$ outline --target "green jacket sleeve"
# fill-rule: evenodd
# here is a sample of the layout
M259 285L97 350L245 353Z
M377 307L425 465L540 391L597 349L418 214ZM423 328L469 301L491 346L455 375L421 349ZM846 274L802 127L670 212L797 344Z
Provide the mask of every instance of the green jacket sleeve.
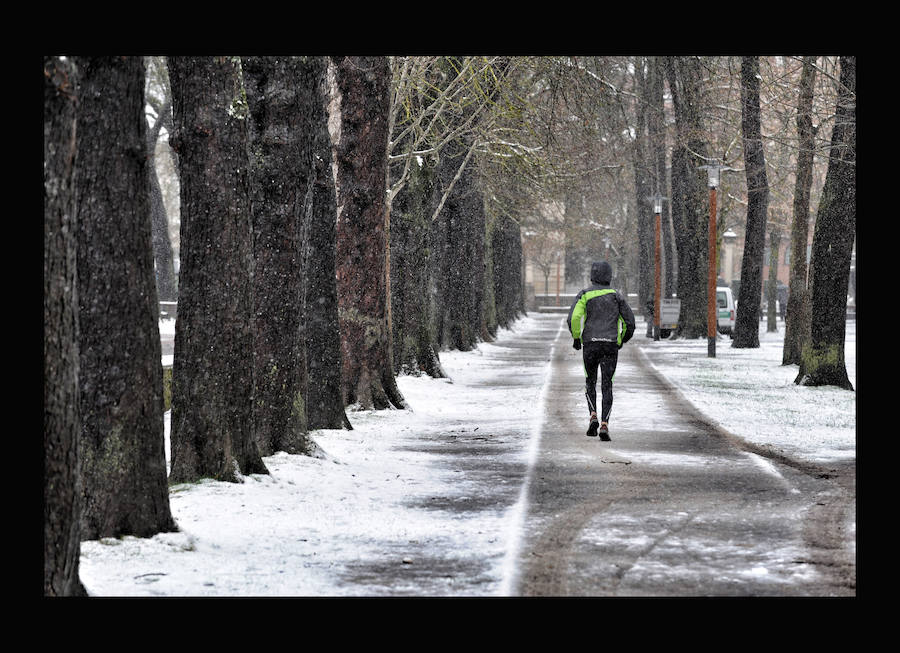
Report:
M572 335L573 339L580 339L582 331L582 319L584 318L586 307L585 308L584 292L582 289L577 296L569 312L567 323L569 330Z

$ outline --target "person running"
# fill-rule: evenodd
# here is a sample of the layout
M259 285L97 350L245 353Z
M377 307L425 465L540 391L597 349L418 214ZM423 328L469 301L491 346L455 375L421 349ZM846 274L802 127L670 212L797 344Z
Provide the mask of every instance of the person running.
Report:
M618 358L618 350L633 336L635 329L635 317L623 294L611 287L612 269L608 261L592 262L590 277L592 285L580 291L570 309L566 322L574 339L573 348L582 351L586 381L586 391L590 420L587 436L599 436L604 441L610 441L608 424L613 400L612 385ZM598 420L596 394L598 367L600 372L602 401L601 412Z

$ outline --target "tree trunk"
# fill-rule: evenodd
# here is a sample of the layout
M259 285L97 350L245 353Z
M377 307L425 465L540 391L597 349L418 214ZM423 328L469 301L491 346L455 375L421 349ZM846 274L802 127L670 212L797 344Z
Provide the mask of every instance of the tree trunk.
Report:
M638 251L638 287L639 303L647 320L646 327L646 336L651 338L654 321L654 218L651 207L647 198L652 194L651 185L651 177L648 173L641 146L636 143L633 151L634 183L637 217Z
M482 307L480 316L481 334L480 339L485 342L491 342L495 339L498 327L494 275L493 234L492 221L485 210L484 212L485 226L482 251L483 260L482 265L483 274L482 287ZM557 292L564 292L565 286L564 281L558 277L557 282ZM558 266L557 273L561 271Z
M769 190L767 180L765 159L762 145L759 91L759 57L743 57L741 69L742 130L748 201L744 251L742 260L741 275L735 330L732 346L736 348L759 348L759 308L761 304L762 282L762 269L764 253Z
M75 177L78 200L78 282L80 341L80 364L81 455L83 502L81 538L88 539L129 535L144 537L177 529L170 512L164 444L162 365L158 322L159 310L154 279L144 109L144 63L142 57L76 58L79 73L78 160Z
M485 215L482 195L477 185L474 169L470 164L459 170L470 144L457 141L447 145L442 153L438 169L438 184L436 188L436 200L445 193L455 178L455 183L447 196L438 218L443 227L439 232L443 234L438 304L441 315L438 336L441 347L463 351L474 349L483 332L484 268Z
M681 301L681 310L677 335L689 339L707 337L707 295L709 198L705 181L706 173L698 167L705 164L707 147L703 139L705 131L702 124L700 101L700 76L699 61L690 57L666 57L666 71L675 110L676 130L676 144L672 151L671 176L671 206L673 226L676 236L678 266L677 293Z
M799 101L797 115L798 141L799 146L793 208L793 219L791 237L791 267L782 365L800 365L802 348L809 336L810 326L809 294L807 288L807 247L809 228L809 211L816 133L818 128L812 123L812 111L816 70L816 56L804 57L800 82Z
M44 368L43 400L44 408L43 530L44 596L84 596L86 592L79 579L81 491L79 473L79 449L80 431L78 371L79 363L79 333L76 264L76 236L75 195L73 181L76 150L76 71L71 62L57 57L44 57L44 259L43 278Z
M493 279L497 321L498 326L507 328L511 327L515 320L525 313L525 308L523 291L521 231L518 223L506 216L496 216L492 222L491 250L493 259Z
M663 57L650 57L649 62L648 133L650 150L652 154L655 186L653 191L665 196L669 195L666 160L666 142L664 98L665 67ZM673 244L669 216L670 199L666 198L662 202L661 224L660 235L662 246L662 258L661 267L663 279L661 292L663 297L671 297L674 292Z
M344 378L344 400L347 405L356 404L365 409L405 408L405 401L397 387L392 367L388 252L389 248L389 220L386 203L387 181L388 114L390 99L390 68L386 57L341 57L334 60L337 85L339 91L340 135L336 145L336 194L338 206L336 260L340 332L343 350Z
M308 434L305 395L305 355L303 289L305 273L302 263L307 227L307 204L315 174L313 167L315 103L321 99L316 90L323 78L324 68L320 59L295 57L250 57L242 60L242 69L249 111L249 155L254 265L253 288L253 433L261 455L268 456L278 451L308 455L314 450Z
M314 140L314 178L309 201L303 267L305 271L303 309L305 317L304 329L307 371L306 404L309 430L352 428L345 411L342 387L343 366L338 323L338 300L336 276L336 220L337 214L332 145L328 129L328 95L327 90L328 60L321 62L324 77L315 90L318 99L312 105L314 112L311 123Z
M247 106L242 86L239 61L226 57L173 57L168 60L173 94L175 132L170 140L179 156L181 200L181 259L178 314L176 324L171 427L171 482L192 482L204 477L233 482L241 482L241 475L268 473L252 434L252 377L251 288L253 257L249 195Z
M769 240L770 246L769 269L767 300L767 332L772 333L777 332L777 271L779 254L780 238L780 232L776 229L771 229Z
M677 243L674 231L672 218L671 201L664 201L663 205L664 211L661 221L662 226L664 257L664 284L663 297L667 298L671 298L677 293L677 282L679 275L679 271L676 266L677 258Z
M635 85L639 93L639 98L636 104L635 129L635 137L631 152L633 168L635 203L637 214L638 258L638 289L639 303L646 318L646 337L652 337L654 305L654 219L650 197L654 193L655 173L655 164L650 149L648 133L648 112L651 84L644 74L646 58L638 57L635 63Z
M430 164L423 161L422 165L413 164L409 172L409 181L394 199L391 215L391 260L394 370L398 373L415 374L424 373L435 378L445 378L436 348L434 321L435 303L431 280L432 263L429 237L434 186L434 171Z
M811 278L812 321L809 342L803 347L801 364L796 382L803 385L833 385L850 390L854 389L847 375L844 349L846 322L846 301L853 244L856 236L856 62L855 57L840 57L840 85L827 174L819 204L814 233Z

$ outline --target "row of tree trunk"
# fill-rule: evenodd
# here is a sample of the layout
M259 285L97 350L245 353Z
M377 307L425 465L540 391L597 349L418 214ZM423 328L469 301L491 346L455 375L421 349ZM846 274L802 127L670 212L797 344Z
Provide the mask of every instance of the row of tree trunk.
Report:
M45 126L45 595L83 594L78 577L79 541L177 530L169 508L168 484L208 478L239 483L244 475L268 473L262 458L276 451L316 455L311 429L351 427L345 408L405 407L394 375L403 371L442 376L437 352L443 347L469 348L523 312L520 235L512 220L487 225L474 167L461 171L451 152L436 165L419 167L392 216L386 202L390 69L385 57L177 57L169 60L173 114L170 142L177 155L181 192L181 258L172 388L171 469L167 476L164 442L162 376L152 232L154 187L144 109L144 63L139 57L45 58ZM449 198L442 195L449 176L459 177Z
M737 348L755 348L759 346L759 315L758 308L761 304L763 258L765 250L765 235L768 213L769 190L761 131L760 82L758 57L743 57L741 69L742 137L747 191L747 204L744 251L741 268L741 284L737 299L738 307L735 323L733 346Z
M466 103L446 119L446 132L458 131L456 138L409 161L404 157L389 172L393 186L408 167L408 180L392 201L390 211L391 300L394 372L444 377L438 353L442 349L470 350L480 341L491 340L499 326L508 327L525 311L520 224L509 217L488 215L475 149L479 139L478 119L490 119L478 113L478 103ZM501 92L504 77L511 70L509 58L500 58L490 76L479 78L477 96L492 103ZM446 84L463 65L459 58L445 57L438 64L445 74L436 85ZM415 146L400 142L407 150ZM470 128L454 130L466 124Z

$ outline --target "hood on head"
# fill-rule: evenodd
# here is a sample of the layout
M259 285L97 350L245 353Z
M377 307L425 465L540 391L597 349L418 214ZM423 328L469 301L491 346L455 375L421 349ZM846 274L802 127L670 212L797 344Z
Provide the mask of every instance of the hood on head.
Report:
M609 285L612 278L612 267L607 261L601 261L592 263L590 276L591 282L602 285Z

